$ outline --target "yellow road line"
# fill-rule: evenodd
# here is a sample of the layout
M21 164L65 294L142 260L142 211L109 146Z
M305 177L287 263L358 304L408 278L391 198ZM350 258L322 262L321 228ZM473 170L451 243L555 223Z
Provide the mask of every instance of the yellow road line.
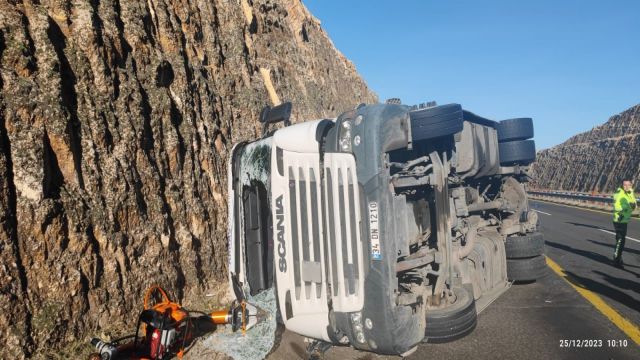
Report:
M547 264L551 269L571 285L574 289L594 306L598 310L604 315L638 345L640 345L640 328L625 318L610 306L600 297L588 289L577 281L566 274L564 270L558 264L545 255Z

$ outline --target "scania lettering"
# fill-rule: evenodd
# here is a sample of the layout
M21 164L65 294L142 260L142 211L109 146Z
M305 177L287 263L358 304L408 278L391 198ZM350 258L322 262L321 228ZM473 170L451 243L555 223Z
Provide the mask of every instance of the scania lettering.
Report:
M282 272L286 272L287 269L285 257L286 253L284 234L285 233L284 226L284 216L282 202L282 194L276 200L276 206L277 228L278 251L279 259L279 270Z

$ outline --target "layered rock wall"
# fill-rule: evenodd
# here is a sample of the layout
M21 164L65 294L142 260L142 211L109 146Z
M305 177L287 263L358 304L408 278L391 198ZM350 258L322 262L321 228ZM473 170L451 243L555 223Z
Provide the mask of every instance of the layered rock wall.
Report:
M640 179L640 104L612 117L604 124L596 127L590 131L576 135L560 145L538 152L536 161L533 165L533 186L542 189L567 190L573 191L603 193L612 192L620 185L623 179L630 179L637 184Z
M288 100L294 103L293 120L328 117L361 103L378 101L349 61L336 50L318 22L298 0L202 0L92 1L50 0L17 2L0 0L0 262L0 358L42 357L50 351L66 351L91 335L133 328L144 289L155 282L166 287L183 303L226 284L226 162L232 143L257 138L261 129L256 120L262 106Z

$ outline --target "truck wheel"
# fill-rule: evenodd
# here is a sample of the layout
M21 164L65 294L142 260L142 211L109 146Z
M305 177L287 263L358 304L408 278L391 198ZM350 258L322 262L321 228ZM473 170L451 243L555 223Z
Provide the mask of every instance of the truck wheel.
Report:
M463 130L463 112L460 104L448 104L409 112L411 123L412 140L416 141L435 138L445 136L452 135Z
M449 342L463 337L470 333L476 326L477 322L477 316L474 298L472 292L463 287L454 287L453 290L457 297L456 302L448 307L441 309L426 310L426 323L424 343L440 343Z
M500 164L504 166L519 165L528 165L536 160L535 144L533 140L517 140L519 141L514 141L499 143L499 148Z
M520 282L529 282L537 280L547 275L545 256L540 255L534 257L522 259L507 259L507 276L509 280Z
M519 140L524 140L532 138L534 136L533 127L533 123L531 118L514 118L500 121L497 125L497 133L499 142L503 142Z
M538 256L544 254L544 242L543 235L538 232L532 234L520 236L511 236L506 239L505 247L507 259L515 259L528 258Z

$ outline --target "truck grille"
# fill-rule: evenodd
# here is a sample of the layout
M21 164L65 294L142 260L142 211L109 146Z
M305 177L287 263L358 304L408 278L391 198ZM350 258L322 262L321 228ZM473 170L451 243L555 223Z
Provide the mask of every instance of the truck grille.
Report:
M358 184L356 174L355 161L352 155L330 153L325 156L325 174L324 181L325 207L323 218L326 225L325 240L326 251L329 255L331 266L326 268L327 277L331 280L331 291L333 306L336 311L359 311L363 304L363 292L364 280L363 271L361 234L359 230L361 219L360 213Z
M284 166L287 185L287 198L290 217L290 226L294 291L294 314L308 306L327 305L327 294L330 294L334 310L344 312L361 310L363 303L363 273L361 236L359 231L360 219L359 192L353 156L348 154L326 154L325 159L324 178L320 172L318 154L304 154L287 152L284 157Z

